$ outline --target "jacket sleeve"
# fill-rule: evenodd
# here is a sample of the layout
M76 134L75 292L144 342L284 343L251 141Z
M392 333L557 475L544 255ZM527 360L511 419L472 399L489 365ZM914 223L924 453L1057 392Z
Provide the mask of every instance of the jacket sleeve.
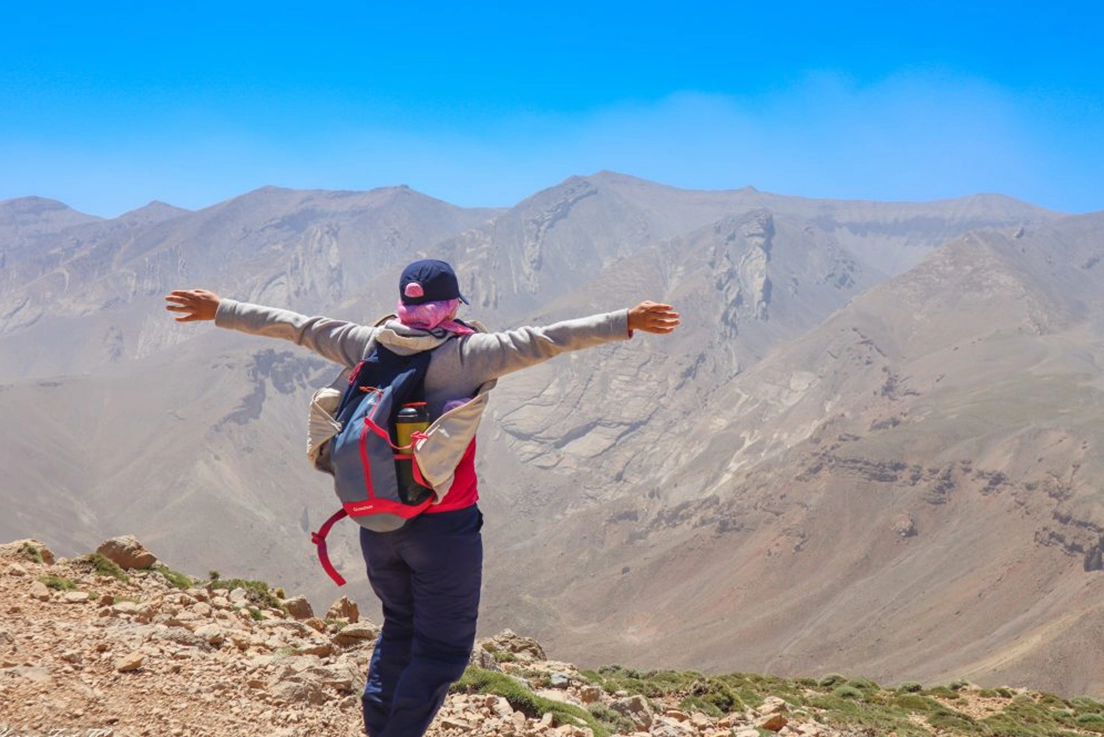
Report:
M232 300L223 298L220 303L214 320L217 326L259 336L280 338L305 347L330 360L350 368L360 362L376 328L369 327L319 316L311 317L286 310Z
M463 339L460 350L460 356L464 372L482 383L537 364L560 354L631 338L628 328L628 309L559 322L543 328L527 327L502 332L474 334Z

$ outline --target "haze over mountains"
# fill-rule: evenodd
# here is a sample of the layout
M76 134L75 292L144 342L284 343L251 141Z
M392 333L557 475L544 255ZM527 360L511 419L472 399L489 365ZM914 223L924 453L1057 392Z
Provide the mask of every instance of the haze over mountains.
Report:
M397 272L409 259L433 255L455 263L474 315L494 329L625 307L645 298L672 301L684 316L680 331L559 358L501 381L480 435L482 504L488 520L484 629L526 629L566 660L801 674L837 670L887 680L969 677L981 682L1022 682L1061 692L1104 692L1096 655L1104 644L1100 574L1104 535L1102 330L1104 215L1064 216L994 194L921 204L807 200L755 191L691 192L610 173L569 179L508 209L462 209L400 187L357 193L262 189L194 213L157 203L107 222L37 197L0 203L0 505L0 540L36 536L63 552L84 550L117 533L133 533L191 571L235 561L239 572L332 599L332 586L315 564L308 534L337 506L325 481L300 458L308 396L337 370L294 346L171 321L160 300L173 287L205 286L227 296L365 322L393 308ZM371 604L350 529L334 555L363 605Z

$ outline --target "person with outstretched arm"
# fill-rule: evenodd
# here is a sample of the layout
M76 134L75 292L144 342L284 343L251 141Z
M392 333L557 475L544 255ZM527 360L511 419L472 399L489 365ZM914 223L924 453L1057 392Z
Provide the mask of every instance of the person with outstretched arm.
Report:
M474 432L487 400L487 393L498 378L568 352L632 338L636 330L660 335L671 333L681 320L670 305L644 301L631 308L559 322L545 327L528 327L488 333L456 317L463 298L453 268L441 260L421 260L408 265L401 273L396 317L373 327L227 299L205 289L174 290L165 299L178 322L213 321L219 327L292 341L350 369L358 365L377 343L402 356L431 350L424 380L425 401L431 421L445 413L471 419L468 432L453 433L460 444L438 469L428 460L423 470L436 496L428 509L388 533L360 528L360 540L371 587L382 603L384 622L371 659L362 701L366 733L371 737L415 737L422 736L446 697L449 686L463 674L474 645L482 576L482 516L478 508Z

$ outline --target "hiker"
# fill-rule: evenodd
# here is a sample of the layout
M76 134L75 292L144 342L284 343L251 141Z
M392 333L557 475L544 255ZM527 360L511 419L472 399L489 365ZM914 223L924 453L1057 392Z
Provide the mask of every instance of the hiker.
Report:
M247 333L290 340L350 369L360 364L373 341L402 356L432 350L424 377L424 394L431 420L459 405L474 418L447 470L434 476L423 468L433 485L434 503L394 531L378 532L361 527L360 540L371 587L382 603L384 622L371 659L362 701L366 733L371 737L416 737L423 734L446 697L449 686L463 674L474 644L482 575L482 516L478 508L474 432L489 389L499 377L567 352L631 338L635 330L664 335L679 325L679 315L668 305L645 301L632 308L559 322L544 328L527 327L490 334L456 317L463 298L453 269L441 260L421 260L408 265L400 277L397 316L376 328L226 299L203 289L173 291L165 300L179 322L214 320L217 326Z

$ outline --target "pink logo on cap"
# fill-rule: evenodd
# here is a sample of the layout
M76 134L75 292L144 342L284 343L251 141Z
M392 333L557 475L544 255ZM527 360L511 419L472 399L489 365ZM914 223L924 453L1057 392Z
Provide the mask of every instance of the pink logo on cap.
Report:
M424 289L418 282L412 282L407 284L404 290L404 296L411 298L419 298L424 296Z

